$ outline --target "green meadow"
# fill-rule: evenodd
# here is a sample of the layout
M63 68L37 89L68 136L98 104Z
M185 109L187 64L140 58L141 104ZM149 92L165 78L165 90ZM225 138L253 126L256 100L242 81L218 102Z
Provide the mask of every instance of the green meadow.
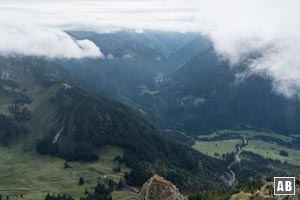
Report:
M210 156L217 157L221 158L219 157L221 156L216 156L215 153L217 153L220 155L228 153L235 152L236 150L235 145L236 147L236 144L242 143L242 140L237 139L233 139L231 140L213 141L209 142L199 141L197 141L193 147L195 149L199 151Z
M64 165L65 161L61 159L48 156L43 156L32 153L25 153L16 148L12 149L8 148L0 148L0 192L5 198L8 194L11 199L21 199L20 196L23 195L23 199L42 200L48 192L54 194L67 194L79 199L84 193L86 189L91 192L99 181L105 181L109 178L117 182L124 176L124 173L129 171L129 169L121 165L121 173L114 173L112 169L120 164L114 162L115 157L123 153L121 149L114 147L108 146L101 149L99 153L99 161L87 163L79 162L69 162L69 164L74 169L64 169ZM133 198L136 194L120 191L112 193L113 199L128 200ZM84 177L85 184L81 186L78 183L80 177Z
M243 150L251 152L262 156L265 158L275 159L280 160L280 161L299 166L300 164L300 151L298 150L287 148L279 145L266 142L259 140L250 140L248 145L243 148ZM280 155L281 150L288 152L289 156L288 157Z
M212 138L218 136L223 135L227 133L236 134L245 137L252 138L256 136L266 136L275 138L280 139L286 142L290 142L292 139L292 137L287 135L285 135L269 132L258 131L246 130L239 131L231 130L221 130L217 131L212 133L213 134L204 135L200 135L199 138Z
M231 133L239 135L243 137L247 137L249 139L249 143L244 147L243 146L243 151L253 152L251 153L257 154L265 158L269 158L274 160L276 159L282 162L286 162L290 164L300 166L300 151L298 150L279 145L274 142L260 140L253 137L258 136L267 136L273 138L280 139L286 142L289 142L293 140L294 135L292 136L281 135L273 133L264 132L256 131L238 131L226 130L222 130L213 133L209 135L203 135L199 136L200 140L196 142L193 148L203 153L214 157L221 158L221 156L216 156L215 153L217 153L220 155L236 151L235 146L240 143L241 144L243 140L238 139L234 139L211 141L208 142L204 141L199 141L204 138L208 138L212 139L213 138L227 133ZM280 151L286 151L288 154L288 156L284 156L280 155Z

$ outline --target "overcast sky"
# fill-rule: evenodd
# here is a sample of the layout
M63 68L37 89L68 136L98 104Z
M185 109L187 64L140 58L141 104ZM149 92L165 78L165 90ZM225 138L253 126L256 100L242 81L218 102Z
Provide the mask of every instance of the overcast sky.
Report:
M91 0L87 1L81 0L67 0L61 1L46 0L42 1L16 0L0 0L0 54L8 55L13 54L36 55L52 57L77 58L88 57L103 57L101 49L91 42L86 40L80 41L75 41L63 31L66 30L86 30L100 32L106 32L125 29L130 29L140 31L150 29L178 31L184 32L189 31L198 31L209 37L213 42L216 51L220 56L230 60L233 66L238 64L248 53L260 51L263 57L250 62L247 72L243 77L254 73L273 79L274 91L289 97L300 97L300 61L298 57L300 50L300 0L164 0Z
M196 9L189 4L185 4L180 1L172 0L165 1L145 0L127 1L110 0L78 1L80 0L73 1L69 0L59 1L38 1L21 0L17 1L10 1L1 5L0 9L2 16L11 14L17 19L29 19L44 25L49 25L65 29L79 29L92 30L101 32L127 28L128 29L155 29L164 30L187 31L192 31L196 28L193 24L195 17Z
M69 0L61 1L46 0L42 1L26 0L14 0L6 1L0 0L0 54L10 54L15 53L29 55L44 55L50 57L81 58L84 57L103 57L101 50L92 43L88 41L75 41L62 31L69 30L80 30L100 32L108 32L126 29L136 30L140 32L145 29L167 30L180 31L191 31L196 29L193 22L196 10L189 5L187 7L179 1L161 1L149 0L126 1L108 0L82 1L78 0L74 1Z

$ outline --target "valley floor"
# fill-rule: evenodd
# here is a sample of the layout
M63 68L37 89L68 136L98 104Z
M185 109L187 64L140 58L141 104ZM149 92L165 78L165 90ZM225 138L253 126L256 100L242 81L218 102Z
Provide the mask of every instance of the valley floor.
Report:
M300 162L300 153L299 149L292 148L292 144L289 148L277 142L280 141L288 143L295 139L295 136L289 136L271 133L266 132L250 131L238 131L224 130L208 135L204 135L199 137L199 141L196 142L193 148L205 154L218 158L222 158L223 154L231 153L236 151L236 144L243 144L243 138L247 138L247 144L243 148L244 151L251 152L255 154L259 155L265 158L280 160L282 162L286 162L295 166L299 166ZM280 155L280 151L284 151L288 153L288 156ZM235 137L241 137L240 139L236 139Z

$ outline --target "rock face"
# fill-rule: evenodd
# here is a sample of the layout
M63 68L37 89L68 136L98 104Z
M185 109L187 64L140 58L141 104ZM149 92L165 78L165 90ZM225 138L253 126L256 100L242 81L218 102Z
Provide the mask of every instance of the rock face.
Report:
M142 187L139 194L137 199L140 200L188 200L188 198L184 196L179 192L178 188L169 181L168 181L157 175L155 175L146 182Z

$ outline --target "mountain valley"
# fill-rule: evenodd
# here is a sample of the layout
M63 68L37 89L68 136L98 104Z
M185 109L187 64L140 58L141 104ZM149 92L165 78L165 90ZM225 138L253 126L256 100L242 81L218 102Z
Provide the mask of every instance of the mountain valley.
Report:
M77 199L81 197L88 198L97 195L96 188L103 190L107 187L100 184L110 184L106 198L119 199L135 199L140 188L152 176L156 174L169 180L191 199L195 195L205 199L225 199L229 196L237 200L238 193L236 189L248 184L252 184L252 180L264 180L272 176L287 176L299 173L299 126L297 122L300 106L298 100L288 99L273 92L271 80L253 74L240 80L238 74L243 74L244 66L232 66L216 54L208 39L196 33L170 33L160 32L138 33L121 31L121 32L100 34L91 32L69 32L74 38L91 40L101 48L106 58L90 59L51 59L16 55L0 58L0 154L2 161L0 165L1 188L0 193L13 199L25 199L40 198L52 194L67 194ZM242 145L242 151L239 156L240 162L233 162L237 151L237 145ZM242 196L247 190L238 189ZM254 190L246 195L254 195ZM242 144L246 138L247 145ZM79 180L84 181L81 186Z

